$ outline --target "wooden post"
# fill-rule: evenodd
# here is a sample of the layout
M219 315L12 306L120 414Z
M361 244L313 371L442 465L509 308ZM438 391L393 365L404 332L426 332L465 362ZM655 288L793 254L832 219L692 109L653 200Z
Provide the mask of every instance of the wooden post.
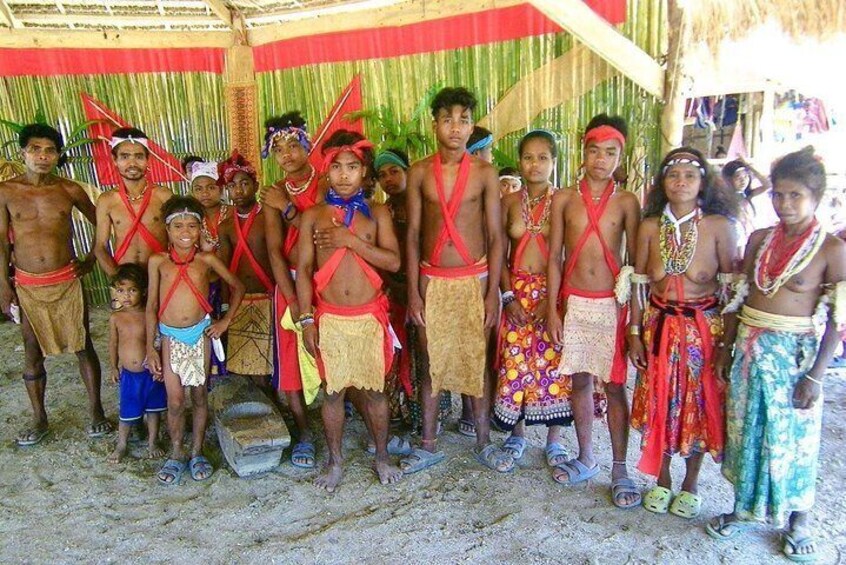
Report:
M683 61L689 34L685 20L684 10L679 4L678 0L668 0L668 45L667 66L665 78L664 98L665 102L661 117L662 154L682 144L683 135L685 98L683 84L685 78Z
M254 61L252 47L246 44L244 30L237 30L240 41L228 49L226 56L226 66L224 78L226 105L230 131L229 140L231 150L236 150L254 166L260 179L261 175L261 157L259 147L260 131L257 98L257 86L255 78Z

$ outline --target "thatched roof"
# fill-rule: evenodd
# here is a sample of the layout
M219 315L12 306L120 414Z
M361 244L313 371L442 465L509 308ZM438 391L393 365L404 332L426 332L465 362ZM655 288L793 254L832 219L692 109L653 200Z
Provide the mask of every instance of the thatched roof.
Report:
M680 2L689 19L691 43L707 43L713 50L726 39L735 40L742 39L752 30L763 25L775 25L787 35L795 39L806 38L825 40L838 33L846 32L846 1L840 0L669 0Z
M233 18L242 19L245 27L252 28L284 21L291 21L324 15L365 10L399 3L405 0L0 0L0 28L8 28L40 30L48 29L109 30L145 29L161 31L201 31L224 30L231 28Z

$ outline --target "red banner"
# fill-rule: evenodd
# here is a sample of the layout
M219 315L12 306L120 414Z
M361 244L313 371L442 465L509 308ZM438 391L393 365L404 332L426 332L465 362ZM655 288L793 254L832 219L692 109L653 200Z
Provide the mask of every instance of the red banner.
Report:
M530 4L496 9L411 24L305 36L254 47L255 72L263 72L315 64L386 58L455 49L540 35L561 32L561 28ZM598 14L614 25L626 21L626 0L592 0L585 2Z
M208 72L222 74L224 66L225 49L217 48L117 49L92 49L54 48L48 49L30 48L24 49L0 48L0 76L46 76L124 74L162 72Z
M325 141L337 130L344 129L355 131L363 134L363 126L361 118L351 122L344 119L345 114L362 110L362 100L360 76L356 75L342 93L325 119L312 138L312 150L309 156L309 161L317 170L321 170L323 157L322 148Z
M86 93L80 93L87 120L105 120L89 126L89 136L97 141L92 145L92 152L98 180L101 186L117 185L119 181L119 176L111 155L111 148L109 144L113 131L122 127L134 127L119 115ZM177 182L187 180L181 171L181 162L153 141L149 140L150 157L148 163L147 177L155 183L166 182Z

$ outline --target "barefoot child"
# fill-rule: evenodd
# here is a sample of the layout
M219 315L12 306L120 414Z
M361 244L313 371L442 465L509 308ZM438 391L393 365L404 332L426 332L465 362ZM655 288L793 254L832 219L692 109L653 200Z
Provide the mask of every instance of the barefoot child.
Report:
M358 133L338 129L324 145L325 167L329 172L331 187L324 202L303 212L298 250L299 254L297 290L300 309L303 313L299 318L307 349L317 358L319 370L326 387L322 411L329 457L324 473L315 481L316 485L333 493L343 477L341 445L345 418L344 399L347 393L363 416L376 447L375 469L382 484L398 482L403 472L390 463L387 447L389 416L388 402L384 394L385 379L393 361L395 337L389 323L388 300L382 290L382 280L376 269L395 272L400 268L400 255L390 212L384 205L366 203L362 183L372 162L371 144ZM317 307L312 315L313 301Z
M206 380L210 361L210 339L219 339L229 326L244 294L244 286L213 253L198 251L203 210L196 198L179 196L171 199L162 207L169 243L168 252L154 254L149 261L149 296L146 310L147 332L147 357L150 368L158 379L163 379L167 390L168 406L168 428L172 446L170 456L156 476L160 483L168 485L178 484L185 467L182 442L185 424L185 387L190 392L193 410L193 423L191 456L188 464L193 480L204 480L211 476L213 469L202 453L208 413ZM212 270L231 288L231 309L218 321L212 323L209 314L212 310L206 298ZM161 338L161 354L155 346L157 330Z
M159 432L160 414L168 408L164 383L156 379L146 366L145 306L148 276L145 268L133 263L125 263L117 267L117 271L112 279L113 295L119 306L111 315L109 350L112 382L120 384L120 402L118 440L115 450L109 457L110 462L119 462L126 454L127 442L132 425L139 422L146 414L148 435L148 458L161 458L165 453L157 444Z

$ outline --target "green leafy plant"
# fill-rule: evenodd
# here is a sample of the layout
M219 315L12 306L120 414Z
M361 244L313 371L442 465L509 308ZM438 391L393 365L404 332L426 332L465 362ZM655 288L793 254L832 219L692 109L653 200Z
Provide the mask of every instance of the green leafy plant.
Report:
M80 137L88 127L95 124L104 122L106 120L89 120L75 126L65 140L65 144L62 153L66 155L72 150L78 147L95 142L96 140L84 136ZM0 119L0 125L4 126L12 130L15 135L19 134L28 123L33 123L45 125L50 125L42 109L38 108L32 121L25 123L20 123L4 119ZM18 141L14 139L5 143L2 147L4 149Z
M350 122L360 119L365 119L372 137L380 140L376 147L377 152L391 148L403 149L411 155L423 155L426 151L426 137L420 131L420 122L428 112L432 100L441 87L441 83L435 83L427 89L422 99L418 103L407 120L403 120L389 105L381 105L373 109L363 110L349 113L344 116L345 120Z

